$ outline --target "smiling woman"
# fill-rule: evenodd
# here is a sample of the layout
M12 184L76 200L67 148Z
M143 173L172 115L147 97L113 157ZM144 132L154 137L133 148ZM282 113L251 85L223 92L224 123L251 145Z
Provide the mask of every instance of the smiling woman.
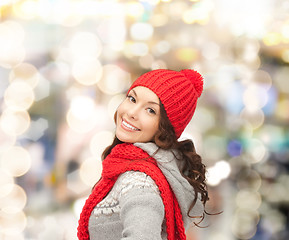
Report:
M203 90L202 76L194 70L183 70L179 72L165 69L157 69L149 72L139 77L132 85L128 91L126 98L119 106L115 114L116 131L113 143L103 151L103 166L102 177L93 189L83 208L79 221L78 232L78 239L89 239L108 240L113 239L142 240L146 239L163 240L182 240L186 239L185 231L192 222L197 226L203 220L205 213L204 207L208 199L207 187L205 181L205 174L206 170L199 155L195 151L194 145L191 140L177 141L193 116L197 102Z
M147 142L152 141L158 129L160 114L159 98L154 92L147 88L139 86L130 91L127 96L125 100L119 105L117 112L116 131L116 135L118 139L124 142L130 143L139 142Z

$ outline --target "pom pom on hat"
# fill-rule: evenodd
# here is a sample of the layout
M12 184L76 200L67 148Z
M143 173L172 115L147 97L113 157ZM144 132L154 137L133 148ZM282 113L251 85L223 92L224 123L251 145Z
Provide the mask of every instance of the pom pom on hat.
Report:
M146 87L153 91L159 98L164 107L168 117L171 123L174 128L176 136L179 137L184 130L187 125L190 121L194 113L197 103L197 99L200 97L203 90L203 77L197 71L189 69L185 69L180 71L181 72L165 69L157 69L146 73L137 78L128 91L138 86Z
M203 77L196 71L190 69L187 69L179 71L184 74L189 80L191 80L198 95L198 97L200 97L202 93L203 89Z

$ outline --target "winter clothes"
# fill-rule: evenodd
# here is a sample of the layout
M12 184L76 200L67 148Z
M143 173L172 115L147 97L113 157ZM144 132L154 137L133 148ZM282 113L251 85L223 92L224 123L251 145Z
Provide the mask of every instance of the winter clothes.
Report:
M187 216L190 205L195 196L194 189L181 174L178 167L176 157L177 153L160 149L153 143L135 143L134 145L125 143L116 146L103 162L103 169L102 178L86 201L79 221L78 234L79 239L89 239L108 240L113 239L142 240L146 239L163 240L185 239L185 230L191 221ZM203 213L203 205L198 197L196 204L190 213L191 216L201 216Z

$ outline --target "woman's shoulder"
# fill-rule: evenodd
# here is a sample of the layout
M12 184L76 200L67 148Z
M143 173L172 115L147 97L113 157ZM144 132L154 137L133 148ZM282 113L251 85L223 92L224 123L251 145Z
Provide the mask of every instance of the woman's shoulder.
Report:
M143 172L137 171L126 171L119 176L114 186L115 190L122 196L132 190L136 190L140 189L149 190L159 194L159 190L158 187L154 181L150 176Z

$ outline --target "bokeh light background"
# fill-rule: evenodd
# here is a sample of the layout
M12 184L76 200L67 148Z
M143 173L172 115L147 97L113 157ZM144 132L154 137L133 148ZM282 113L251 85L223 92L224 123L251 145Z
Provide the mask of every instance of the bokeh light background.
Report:
M205 91L200 100L195 116L182 137L192 138L208 169L208 181L211 197L208 212L224 211L219 215L207 217L203 225L209 228L190 228L187 239L228 240L240 239L269 240L288 240L289 182L288 169L289 153L289 0L158 0L128 1L66 0L0 0L0 95L1 99L0 132L0 239L76 239L77 220L85 199L101 173L101 152L110 143L114 133L113 114L129 86L136 77L149 70L159 68L169 68L177 70L193 68L201 72L205 79Z

